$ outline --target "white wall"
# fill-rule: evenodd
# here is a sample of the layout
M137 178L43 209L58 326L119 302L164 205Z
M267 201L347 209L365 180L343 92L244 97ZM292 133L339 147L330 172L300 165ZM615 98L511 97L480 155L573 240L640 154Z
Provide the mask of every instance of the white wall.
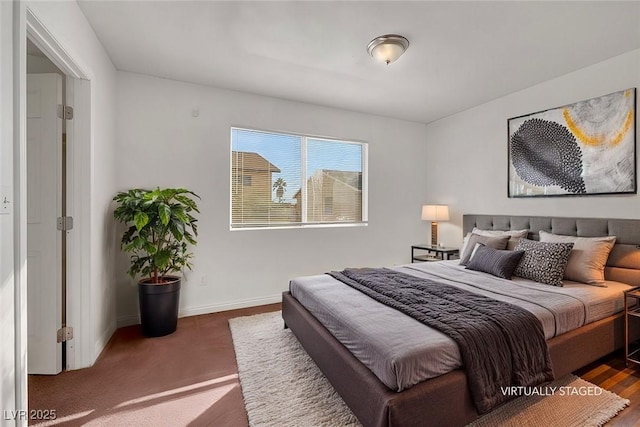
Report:
M427 198L431 201L450 204L452 212L451 223L441 223L440 232L442 239L460 245L461 239L462 213L631 218L640 218L640 196L636 195L508 199L507 192L507 119L518 116L567 104L634 87L640 88L640 50L636 50L515 93L427 125L427 136L426 141L428 146L426 192Z
M410 244L426 240L427 224L420 222L420 208L423 202L426 155L424 125L185 83L123 72L118 72L118 159L116 165L119 188L167 186L184 186L200 194L199 243L195 250L194 271L189 273L181 298L181 314L189 315L278 301L290 278L300 275L315 274L348 266L376 266L410 262ZM230 126L294 132L369 141L369 227L229 231L230 169ZM135 282L126 275L129 260L121 254L118 260L118 320L120 325L137 322L137 299ZM191 116L192 107L200 107L200 117ZM208 277L208 286L199 286L202 274Z
M63 76L62 81L62 88L63 104L65 103L66 87L66 80L65 75L49 58L42 56L30 54L28 52L26 65L28 74L32 74L55 73ZM63 121L63 134L65 131L66 125L66 121Z
M86 231L86 244L82 256L83 273L81 282L83 299L86 303L82 308L90 324L82 326L86 329L81 339L90 340L90 347L82 346L86 350L79 356L85 366L91 364L99 354L115 329L116 310L115 305L116 289L114 285L115 257L115 235L113 222L111 218L111 199L115 191L115 114L116 70L76 2L61 1L57 2L29 2L27 6L89 77L91 94L90 110L91 114L91 141L80 141L88 162L74 165L77 172L89 177L88 182L81 184L88 185L89 199L82 202L91 208L75 218L75 232Z
M8 410L16 410L15 393L16 386L15 339L14 297L13 250L13 206L11 215L0 215L0 342L4 343L0 348L0 408ZM0 2L0 186L10 188L13 184L13 69L12 53L13 49L12 24L12 14L13 6L11 2ZM0 421L2 425L9 421Z
M47 57L29 53L28 49L26 60L26 68L28 74L41 74L54 73L62 76L62 103L66 106L66 78L64 73ZM63 134L66 134L66 129L67 121L63 119L62 124Z
M26 97L18 97L18 93L26 93L26 68L24 59L26 55L26 30L23 25L26 9L20 2L0 2L0 184L3 190L2 202L6 199L10 202L7 213L4 209L0 219L0 339L3 343L0 347L0 403L3 409L0 424L4 426L27 426L27 344L26 287L26 135Z
M49 58L31 54L27 54L27 73L33 74L50 73L56 73L61 75L65 74L48 59ZM63 95L65 92L63 89Z

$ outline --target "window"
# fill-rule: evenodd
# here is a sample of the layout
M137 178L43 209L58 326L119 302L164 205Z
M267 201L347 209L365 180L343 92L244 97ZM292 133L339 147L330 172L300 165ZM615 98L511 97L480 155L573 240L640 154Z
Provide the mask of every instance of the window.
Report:
M333 197L325 197L324 202L324 213L325 215L329 215L333 213Z
M367 144L365 143L269 132L231 128L231 229L338 224L366 224L367 218Z

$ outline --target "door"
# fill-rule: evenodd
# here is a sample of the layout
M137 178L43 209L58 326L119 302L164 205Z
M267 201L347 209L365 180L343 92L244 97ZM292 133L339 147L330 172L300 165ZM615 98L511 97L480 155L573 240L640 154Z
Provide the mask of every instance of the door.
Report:
M27 287L28 373L33 374L56 374L62 371L62 344L57 342L57 332L62 324L62 281L61 232L57 230L57 217L61 215L62 122L58 115L58 105L62 105L62 77L57 74L28 74L27 79Z

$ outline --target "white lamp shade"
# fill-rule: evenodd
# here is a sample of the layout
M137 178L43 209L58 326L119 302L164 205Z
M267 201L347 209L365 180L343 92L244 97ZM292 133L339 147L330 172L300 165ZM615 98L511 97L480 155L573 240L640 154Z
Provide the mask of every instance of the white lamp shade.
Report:
M431 221L449 221L449 210L447 205L423 205L422 210L422 214L421 219Z

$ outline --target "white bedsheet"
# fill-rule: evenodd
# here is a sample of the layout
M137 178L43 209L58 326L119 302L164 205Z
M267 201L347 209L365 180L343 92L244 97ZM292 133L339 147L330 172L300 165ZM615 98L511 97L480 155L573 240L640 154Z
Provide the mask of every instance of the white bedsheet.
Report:
M328 275L324 274L293 279L290 283L291 294L308 310L348 349L386 385L391 389L400 391L427 379L439 376L461 367L461 360L457 344L447 336L403 314L372 299ZM563 287L554 287L519 278L507 280L479 272L467 270L456 261L439 262L408 264L393 269L420 277L436 278L445 283L519 306L533 313L541 322L547 339L609 316L623 310L623 292L630 286L617 282L606 282L607 287L598 287L566 281Z

